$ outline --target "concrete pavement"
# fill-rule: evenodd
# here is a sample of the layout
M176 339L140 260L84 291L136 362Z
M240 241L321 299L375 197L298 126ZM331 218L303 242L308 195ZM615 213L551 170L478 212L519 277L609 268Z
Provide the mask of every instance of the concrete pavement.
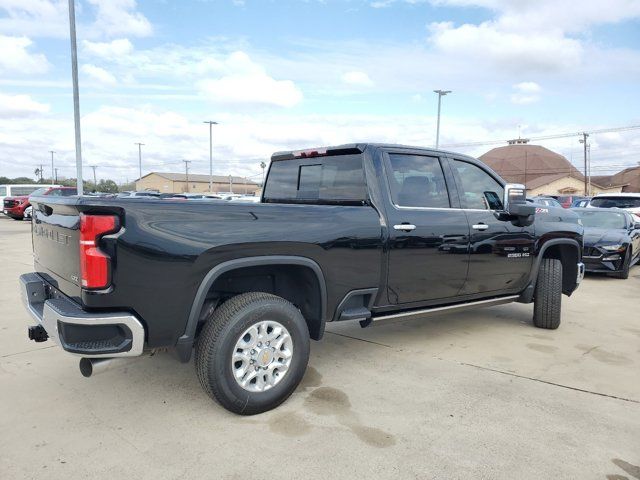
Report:
M538 330L531 325L532 306L517 304L367 329L351 324L331 325L323 342L313 342L310 367L302 385L286 403L274 411L249 418L232 415L210 401L197 382L192 364L180 364L165 352L129 363L87 380L78 372L77 359L46 343L36 344L26 339L28 317L19 300L16 278L32 266L29 224L0 217L0 479L45 478L150 478L159 479L190 478L367 478L640 479L640 267L635 267L629 280L589 276L571 299L563 298L563 323L558 331Z

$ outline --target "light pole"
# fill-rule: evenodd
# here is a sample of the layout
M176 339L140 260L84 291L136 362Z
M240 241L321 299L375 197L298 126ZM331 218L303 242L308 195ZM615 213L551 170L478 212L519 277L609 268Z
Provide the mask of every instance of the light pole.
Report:
M71 45L72 72L73 88L74 114L75 145L76 155L77 185L77 194L82 197L83 194L82 158L81 149L80 107L79 102L78 72L77 61L77 48L75 18L75 0L69 0L70 39Z
M51 154L51 166L52 172L51 183L53 186L54 182L54 153L57 153L54 151L49 151Z
M218 125L218 122L212 121L205 121L202 123L209 124L210 142L210 162L209 183L209 191L211 194L212 190L213 180L212 157L212 126L214 125Z
M139 153L139 179L143 178L142 177L142 172L141 153L141 146L145 145L144 143L136 142L134 144L138 145Z
M441 98L449 93L452 93L452 91L444 90L433 90L435 91L433 92L438 94L438 100L437 121L436 140L435 149L439 148L440 121L441 107Z

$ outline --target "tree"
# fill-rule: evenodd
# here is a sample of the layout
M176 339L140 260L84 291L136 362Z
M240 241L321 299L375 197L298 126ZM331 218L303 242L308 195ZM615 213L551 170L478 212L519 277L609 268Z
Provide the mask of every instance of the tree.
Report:
M135 191L136 189L135 183L131 182L133 183L126 183L122 184L119 186L119 190L120 192L129 191Z
M110 193L118 193L118 187L116 183L112 180L108 179L101 179L99 182L97 187L99 192Z

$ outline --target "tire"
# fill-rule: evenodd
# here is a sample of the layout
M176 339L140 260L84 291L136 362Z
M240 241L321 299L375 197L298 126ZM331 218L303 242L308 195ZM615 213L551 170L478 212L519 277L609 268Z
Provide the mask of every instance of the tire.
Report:
M630 275L631 262L632 256L633 258L632 252L632 248L633 247L629 246L626 252L621 271L612 274L613 277L621 279L628 279Z
M552 329L556 329L560 326L561 318L562 276L563 274L561 261L553 258L543 258L539 269L535 292L533 323L537 328Z
M253 415L273 409L285 401L294 391L304 376L309 358L309 333L305 319L295 306L283 298L268 293L252 292L235 296L216 309L208 318L197 339L195 351L195 367L199 381L207 394L229 411L243 415ZM274 335L278 332L288 332L287 344L291 347L277 352L291 352L288 368L280 373L280 366L285 367L281 362L287 361L280 357L272 345L268 349L266 340L261 348L256 347L258 339L268 340L273 337L257 337L260 330L267 335ZM233 374L242 371L247 371L242 380L252 379L244 388ZM265 378L277 383L267 387L262 391L254 390L265 386ZM261 367L249 365L249 358L257 364L266 365ZM274 345L286 337L282 335L277 339L273 338ZM241 355L247 361L231 361ZM243 344L243 349L238 347L248 337L250 343ZM278 325L268 333L267 325ZM249 329L260 324L261 330L253 328L249 334ZM262 363L265 357L271 358L270 362ZM253 346L244 345L255 345L256 355Z

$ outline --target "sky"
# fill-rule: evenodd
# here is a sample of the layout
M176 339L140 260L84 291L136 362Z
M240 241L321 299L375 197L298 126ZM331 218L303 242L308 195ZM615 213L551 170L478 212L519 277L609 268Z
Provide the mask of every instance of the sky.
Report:
M434 88L453 91L442 99L441 146L640 125L640 0L477 0L76 0L80 97L84 177L91 178L95 164L97 177L124 182L138 178L138 148L135 142L142 142L142 175L154 171L184 172L184 160L190 160L191 173L209 172L209 128L203 121L219 122L213 127L214 175L235 174L260 180L260 163L275 151L365 141L431 146L435 144L437 97ZM34 170L42 163L50 177L51 149L59 177L75 177L75 161L68 8L68 0L0 0L0 176L34 176ZM640 129L590 135L593 175L609 173L640 163L640 133ZM581 169L582 147L574 136L537 142L564 155ZM452 146L450 150L479 156L492 145Z

